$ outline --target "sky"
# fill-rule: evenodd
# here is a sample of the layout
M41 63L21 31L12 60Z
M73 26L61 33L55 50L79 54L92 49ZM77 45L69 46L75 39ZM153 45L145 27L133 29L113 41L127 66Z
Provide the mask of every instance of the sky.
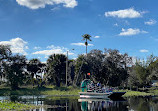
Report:
M120 53L127 53L131 56L143 59L152 54L158 56L158 36L157 32L158 26L158 12L157 14L158 6L157 8L158 1L156 0L101 0L0 0L0 44L6 45L10 45L13 53L18 53L26 56L28 59L37 58L44 62L48 59L49 55L54 54L66 54L67 50L69 53L69 58L74 59L80 54L85 54L85 47L84 42L82 39L82 35L86 34L90 34L92 41L89 41L88 52L93 49L98 49L104 51L104 48L116 49L120 51Z

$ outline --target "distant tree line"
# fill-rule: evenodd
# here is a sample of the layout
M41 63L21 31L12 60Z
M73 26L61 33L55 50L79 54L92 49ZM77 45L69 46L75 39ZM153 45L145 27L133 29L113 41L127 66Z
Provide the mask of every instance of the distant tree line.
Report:
M152 80L158 80L158 58L152 55L145 61L137 60L134 64L132 58L127 53L121 54L118 50L106 49L103 51L95 49L84 55L85 54L78 55L77 59L73 60L68 60L68 85L80 86L81 81L84 79L90 79L96 82L100 82L105 85L114 87L118 86L129 87L133 86L142 87L150 85ZM9 46L0 45L0 70L1 84L4 83L10 86L13 90L18 89L21 85L32 85L32 86L36 85L41 88L44 85L55 85L58 87L65 85L66 79L66 61L67 57L62 54L54 54L50 55L46 62L47 63L42 63L39 59L33 58L35 59L28 60L24 55L14 54L11 51ZM86 74L90 72L90 76Z

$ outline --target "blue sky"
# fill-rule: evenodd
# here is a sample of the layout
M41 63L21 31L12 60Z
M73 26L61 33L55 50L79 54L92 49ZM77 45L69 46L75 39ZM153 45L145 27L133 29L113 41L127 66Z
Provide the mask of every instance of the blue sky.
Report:
M84 41L82 41L82 35L87 33L92 36L92 40L93 41L89 42L88 51L93 49L97 49L104 50L104 48L118 49L122 53L126 52L131 56L141 58L145 58L151 54L158 55L158 37L157 33L158 25L157 21L158 21L157 7L158 1L156 0L148 1L150 0L84 0L0 0L0 44L7 44L11 45L11 49L14 53L18 53L26 55L28 59L35 58L39 58L43 63L47 59L50 54L55 53L61 53L65 54L68 49L69 51L69 58L76 58L78 54L82 54L85 53L85 46L83 45ZM70 49L75 49L73 51Z

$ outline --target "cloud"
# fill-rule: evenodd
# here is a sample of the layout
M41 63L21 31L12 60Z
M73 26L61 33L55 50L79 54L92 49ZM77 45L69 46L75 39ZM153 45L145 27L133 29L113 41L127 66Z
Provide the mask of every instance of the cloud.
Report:
M149 51L145 49L141 49L140 52L145 53L149 52Z
M40 49L42 48L38 46L35 46L34 48L35 50Z
M148 20L150 21L143 22L147 25L153 25L157 23L157 21L152 19Z
M116 23L115 22L114 26L118 27L118 24Z
M100 38L100 36L94 36L94 38Z
M65 53L69 50L66 48L52 45L51 46L47 46L47 50L43 50L34 52L31 54L38 55L45 55L45 57L48 57L49 55L56 54L67 54ZM74 55L74 53L70 52L69 51L69 55Z
M142 17L144 13L147 13L145 12L136 11L134 8L128 8L130 9L119 10L117 11L113 11L105 12L105 16L108 17L112 17L125 18L137 18Z
M71 43L71 45L81 46L85 46L85 43ZM88 46L95 46L92 44L88 44Z
M60 7L55 7L51 9L53 11L60 10Z
M149 33L147 32L142 30L142 31L139 29L131 29L133 28L126 29L122 28L122 32L118 35L121 36L127 36L136 35L142 33Z
M25 6L31 9L45 8L46 5L50 5L63 4L64 7L70 8L74 8L74 7L78 5L76 4L78 4L76 0L16 0L16 2L20 5Z
M12 53L13 52L14 53L18 53L22 54L27 55L27 52L24 50L28 49L27 42L20 38L15 38L13 39L9 40L11 41L1 41L0 44L3 45L10 45Z

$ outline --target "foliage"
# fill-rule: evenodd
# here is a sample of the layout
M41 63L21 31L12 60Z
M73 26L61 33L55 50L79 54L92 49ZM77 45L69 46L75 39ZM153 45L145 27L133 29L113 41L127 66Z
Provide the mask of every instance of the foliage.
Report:
M113 86L118 86L122 84L127 78L128 74L127 73L127 63L128 65L131 61L131 59L127 54L121 55L118 50L110 50L112 49L106 50L106 48L104 53L100 50L91 50L90 53L87 54L87 56L81 55L77 58L76 63L75 69L76 73L76 77L75 79L78 86L79 84L83 79L88 78L87 73L91 73L90 77L93 81L97 82L101 82L103 84Z
M66 60L66 56L62 54L56 54L49 56L49 57L47 61L47 78L50 84L51 83L52 83L59 87L60 87L60 84L63 83L64 85L65 81L65 76L66 62L65 64Z
M6 111L11 110L22 110L33 109L41 107L40 106L36 106L28 104L24 104L16 102L15 104L15 102L5 101L0 101L0 110L8 110Z
M136 61L135 65L133 65L130 69L129 80L128 79L129 83L129 84L140 87L150 86L151 85L151 81L153 80L157 80L158 78L158 61L157 57L156 57L152 55L145 61L143 60L144 61L138 60Z
M140 87L150 86L153 80L158 80L158 58L152 54L152 55L148 57L146 61L137 59L136 64L132 63L132 58L127 53L121 54L118 50L114 49L104 49L104 51L94 49L87 53L88 40L91 41L91 37L89 34L85 34L82 36L85 41L86 49L86 55L82 54L78 55L77 59L73 60L68 60L68 85L75 85L79 86L83 79L90 79L96 82L100 82L104 85L110 86L135 87L133 86ZM65 85L66 71L65 72L66 66L66 56L62 54L54 54L49 57L46 64L41 63L40 60L35 58L26 63L26 57L18 54L12 54L9 46L0 45L0 77L6 79L0 83L7 82L8 86L9 84L13 90L18 89L19 86L24 84L28 85L32 81L33 86L36 85L40 86L44 85L44 83L56 85L58 87ZM42 80L42 73L45 76ZM90 76L86 74L90 72Z
M116 92L127 92L122 96L125 97L138 96L153 96L155 94L151 93L143 92L138 91L124 90L120 90Z
M71 87L73 86L65 87L61 87L51 86L47 86L39 88L35 87L31 88L33 87L26 86L28 87L23 87L19 89L15 90L14 91L7 87L3 87L1 88L0 86L0 96L3 96L16 95L20 96L25 95L56 95L60 96L65 95L73 95L75 96L79 94L80 93L77 93L81 91L79 87Z
M1 78L5 77L4 70L4 66L5 62L9 60L11 55L12 55L12 53L10 49L10 46L6 45L0 45L0 76Z
M5 63L4 68L6 77L8 81L7 81L10 85L13 90L17 89L19 85L20 85L25 81L26 77L26 73L24 69L26 68L26 60L25 56L15 55L9 58L11 59Z
M34 85L34 77L36 77L36 79L40 76L38 75L36 74L41 73L42 73L43 70L42 69L43 65L40 61L39 59L31 59L27 65L27 70L30 74L32 81L33 87ZM40 78L41 78L42 77L40 77ZM38 84L38 81L37 82Z
M91 35L87 34L83 34L85 35L82 35L84 41L85 40L86 52L86 56L87 54L87 52L88 40L91 41L93 41L89 38L91 38Z

